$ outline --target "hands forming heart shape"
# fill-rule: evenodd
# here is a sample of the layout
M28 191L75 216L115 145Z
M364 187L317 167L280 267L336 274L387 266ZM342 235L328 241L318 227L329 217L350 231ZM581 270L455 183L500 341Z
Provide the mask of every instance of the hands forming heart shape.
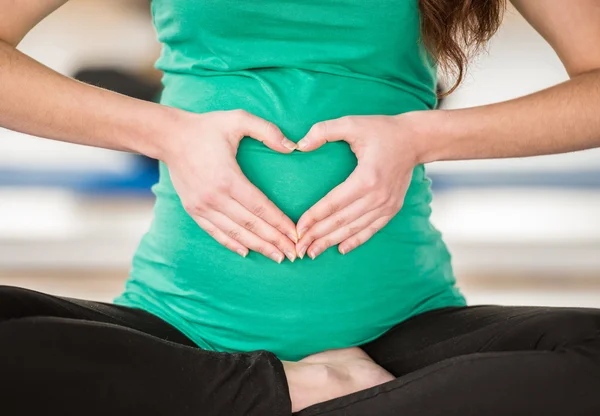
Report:
M297 144L287 139L275 124L241 110L190 114L178 123L178 131L163 159L169 168L171 179L185 209L198 225L225 247L245 257L250 249L261 253L279 263L286 257L291 261L306 254L313 259L330 247L337 245L340 253L345 254L363 244L388 223L401 209L415 167L419 162L419 128L422 124L419 114L424 112L405 113L397 116L348 116L316 123ZM236 155L239 143L245 135L260 141L270 148L283 154L295 151L310 152L329 142L346 140L357 157L358 165L349 177L304 213L296 225L257 188L246 178L237 164ZM192 131L203 131L202 138L192 135ZM202 189L198 190L197 183L203 183Z

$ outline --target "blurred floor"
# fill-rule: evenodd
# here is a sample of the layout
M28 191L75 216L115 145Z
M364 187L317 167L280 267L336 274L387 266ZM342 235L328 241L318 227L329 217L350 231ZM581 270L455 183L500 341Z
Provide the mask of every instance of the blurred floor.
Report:
M530 276L508 276L504 274L500 276L459 276L459 283L470 304L538 305L555 306L600 307L600 280L592 276L579 276L573 279L566 275L562 278L542 279ZM127 274L127 270L106 270L102 271L78 270L29 271L25 270L13 271L1 270L0 275L0 285L10 285L24 287L56 295L109 302L122 290Z
M522 274L550 278L555 275L584 276L595 274L600 282L600 194L599 190L539 189L463 189L459 188L434 194L432 222L442 233L453 255L455 266L459 275ZM60 270L79 269L92 270L96 268L127 269L138 242L149 226L152 216L153 198L118 195L78 195L62 190L6 188L0 188L0 269Z

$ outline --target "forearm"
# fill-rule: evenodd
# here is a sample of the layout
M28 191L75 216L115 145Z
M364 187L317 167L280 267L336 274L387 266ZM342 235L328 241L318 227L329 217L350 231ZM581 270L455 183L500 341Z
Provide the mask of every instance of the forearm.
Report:
M452 110L438 110L418 115L416 119L422 117L423 140L416 144L419 162L426 163L435 161L521 157L561 153L600 147L600 71L593 71L576 77L564 83L527 96L500 103L466 109Z
M162 133L181 115L179 110L131 98L106 90L85 84L59 74L18 51L7 43L0 41L0 127L42 137L74 143L143 154L159 159L163 151L162 147L168 139Z

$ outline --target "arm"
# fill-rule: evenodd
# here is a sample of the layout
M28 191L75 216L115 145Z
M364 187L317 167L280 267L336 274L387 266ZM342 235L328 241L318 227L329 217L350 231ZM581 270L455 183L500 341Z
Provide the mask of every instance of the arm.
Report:
M295 228L293 222L244 176L235 159L239 141L246 136L256 138L275 151L290 153L295 146L273 124L241 110L212 112L197 114L135 99L82 83L61 75L14 49L28 31L46 16L64 4L67 0L0 0L0 126L41 137L86 145L139 153L161 160L168 166L172 181L186 211L207 233L229 249L243 256L247 255L249 249L259 252L278 262L282 261L285 253L290 260L294 259Z
M600 38L600 4L595 0L580 0L574 3L560 0L512 0L515 5L529 22L539 31L555 50L572 78L566 82L527 96L495 104L459 110L435 111L430 114L414 114L415 129L426 129L417 144L420 163L442 160L455 160L518 157L560 153L600 147L600 48L597 43ZM426 123L419 122L421 118L428 119Z
M512 0L519 10L556 50L571 77L570 81L524 97L496 104L458 110L415 111L394 116L351 116L317 123L298 144L300 151L312 151L327 142L342 140L348 142L358 159L358 165L346 181L334 189L301 216L297 225L300 241L296 244L299 257L306 253L313 258L335 244L340 252L345 254L366 242L395 216L402 207L415 165L434 161L518 157L567 152L600 146L600 49L597 45L600 34L600 6L597 0L579 0L575 2L560 0Z
M0 97L0 126L17 131L51 139L118 150L141 153L154 158L162 158L161 139L163 126L172 124L183 112L135 99L85 84L59 74L16 50L15 46L39 21L64 4L66 0L41 1L33 0L18 1L12 0L0 0Z

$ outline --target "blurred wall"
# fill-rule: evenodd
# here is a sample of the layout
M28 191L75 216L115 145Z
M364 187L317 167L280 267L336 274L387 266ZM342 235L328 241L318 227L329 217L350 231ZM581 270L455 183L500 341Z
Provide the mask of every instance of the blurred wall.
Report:
M600 219L600 150L526 159L437 163L427 166L434 183L433 222L443 233L450 247L459 279L475 302L486 302L600 305ZM103 287L102 277L114 272L119 286L126 275L132 253L151 220L152 199L149 193L118 191L87 192L86 184L76 189L61 182L61 178L115 178L115 182L135 174L140 168L131 155L92 148L48 141L0 129L0 275L5 283L21 284L28 275L63 276L69 274L96 276L85 283ZM152 80L161 75L151 68L160 50L151 23L147 1L119 0L72 0L36 28L20 45L20 49L67 76L86 66L111 66ZM446 108L468 107L517 97L566 80L568 76L553 51L512 8L501 30L489 45L489 50L474 61L464 84L443 103ZM56 181L14 185L33 172L41 173L44 178L57 177ZM569 287L577 294L570 298L563 295ZM53 280L47 280L43 289L51 290ZM73 284L58 285L61 293ZM72 296L87 294L84 289Z

